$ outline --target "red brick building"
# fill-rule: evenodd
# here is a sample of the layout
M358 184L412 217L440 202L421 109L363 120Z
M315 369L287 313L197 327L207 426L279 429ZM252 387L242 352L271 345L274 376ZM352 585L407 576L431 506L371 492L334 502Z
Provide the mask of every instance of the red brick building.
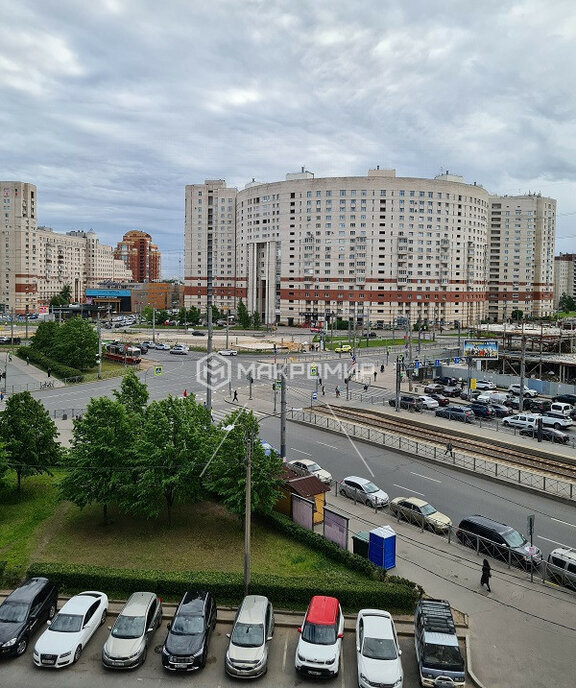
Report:
M117 244L114 255L115 258L123 260L125 264L132 272L134 281L141 283L151 282L160 279L161 255L157 246L153 243L150 235L142 231L133 230L126 233L123 237L122 241Z

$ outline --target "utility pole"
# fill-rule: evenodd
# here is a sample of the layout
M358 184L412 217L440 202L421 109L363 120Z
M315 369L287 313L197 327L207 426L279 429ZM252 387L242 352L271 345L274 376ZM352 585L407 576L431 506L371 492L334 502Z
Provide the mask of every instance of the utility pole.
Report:
M400 407L400 384L401 380L400 375L401 375L400 362L400 356L397 355L396 360L396 367L395 390L395 411L399 413Z
M98 353L97 357L98 369L98 374L97 374L99 381L102 377L102 363L101 359L102 353L102 345L101 330L100 313L98 309L97 314L97 323L98 345Z
M280 372L281 391L280 406L281 411L280 414L280 452L282 460L285 461L287 456L286 445L286 382L285 365Z
M229 316L227 312L226 321L226 333L225 348L228 349L229 345Z
M253 438L250 436L246 438L246 455L245 459L246 467L245 506L244 551L244 594L247 595L250 583L250 556L251 534L251 463Z
M408 336L409 358L409 365L412 366L413 362L412 336L411 333L411 322L408 316L407 326ZM412 373L407 371L409 386L409 391L412 392Z
M152 340L155 345L156 341L156 330L155 326L156 322L156 311L155 307L153 307L152 318Z
M28 341L28 337L29 329L28 331L29 319L28 321L29 315L29 306L30 305L26 304L25 309L25 338L27 343Z
M525 371L526 342L524 332L524 321L522 321L521 348L520 373L520 381L519 404L519 411L521 414L523 410L524 400L524 393Z

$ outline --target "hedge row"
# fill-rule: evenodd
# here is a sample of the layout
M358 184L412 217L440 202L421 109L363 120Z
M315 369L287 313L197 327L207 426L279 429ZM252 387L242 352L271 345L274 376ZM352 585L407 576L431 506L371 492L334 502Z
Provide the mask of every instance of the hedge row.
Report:
M178 599L187 589L208 589L213 592L219 604L238 604L244 593L243 577L233 573L199 571L184 571L180 572L126 569L53 563L36 563L29 566L28 576L46 576L58 584L61 592L74 593L84 589L102 590L111 596L125 597L135 591L148 590L166 598ZM267 596L278 608L293 609L305 609L311 597L319 592L337 597L346 611L351 612L364 607L375 607L408 613L413 611L420 594L416 587L387 581L382 583L367 580L365 584L344 585L339 583L332 586L323 584L320 592L314 578L287 578L271 575L254 574L251 579L250 592Z
M77 382L83 382L83 375L80 370L64 365L48 357L42 353L37 351L32 347L19 347L16 353L18 357L24 360L28 359L37 366L45 370L51 369L51 374L60 379L77 378Z

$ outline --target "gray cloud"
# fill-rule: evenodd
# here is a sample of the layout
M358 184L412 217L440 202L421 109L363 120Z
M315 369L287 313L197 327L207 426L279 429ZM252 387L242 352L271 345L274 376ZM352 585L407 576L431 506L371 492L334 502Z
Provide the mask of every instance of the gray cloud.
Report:
M34 182L39 188L39 221L61 231L75 227L94 227L103 242L114 244L128 228L149 230L165 253L164 265L171 275L179 270L178 256L182 246L184 185L219 176L240 187L252 178L275 181L304 164L319 176L364 174L375 164L396 167L400 175L432 176L445 167L500 194L536 191L558 198L558 249L573 250L576 186L575 97L569 77L575 62L576 21L571 1L558 0L543 9L537 1L463 3L452 0L371 1L229 0L176 0L154 4L141 0L104 0L82 3L72 0L24 0L4 6L0 37L0 177Z

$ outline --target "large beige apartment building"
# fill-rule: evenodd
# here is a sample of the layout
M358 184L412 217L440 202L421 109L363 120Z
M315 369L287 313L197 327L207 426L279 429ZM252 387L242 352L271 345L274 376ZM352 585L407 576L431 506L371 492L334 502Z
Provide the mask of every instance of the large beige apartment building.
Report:
M461 176L445 173L432 179L397 177L394 170L373 169L364 177L317 178L304 169L280 182L247 184L244 189L228 188L224 179L186 186L185 263L185 304L205 307L208 287L211 282L214 304L233 314L241 297L250 311L257 311L265 323L283 322L290 325L323 321L327 315L390 324L400 318L422 323L458 321L469 326L489 317L494 320L518 307L527 315L544 315L552 310L552 271L555 216L555 201L534 196L502 198L489 194L481 185L465 183ZM507 220L497 222L499 209Z
M72 288L72 301L84 301L85 288L96 288L99 283L106 280L132 281L132 274L121 260L115 260L113 247L100 244L95 232L73 231L61 235L48 228L37 225L37 188L32 184L14 181L0 181L2 201L0 257L1 273L0 303L2 310L20 314L37 311L40 306L48 305L50 300L67 284Z
M560 299L563 294L576 298L576 254L562 254L554 257L554 304L557 309Z

